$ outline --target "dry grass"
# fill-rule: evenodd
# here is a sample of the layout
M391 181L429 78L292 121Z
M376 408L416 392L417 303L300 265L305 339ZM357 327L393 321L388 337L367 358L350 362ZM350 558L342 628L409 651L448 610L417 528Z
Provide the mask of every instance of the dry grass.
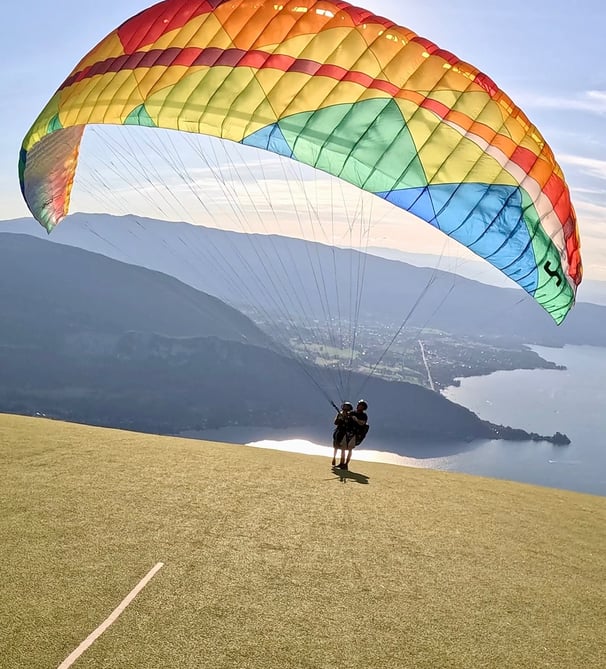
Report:
M0 416L0 667L8 669L54 668L97 626L157 561L167 565L118 620L74 665L75 669L312 668L524 668L602 669L606 664L606 498L461 475L354 461L346 479L331 473L328 459L244 447L151 436L13 416Z

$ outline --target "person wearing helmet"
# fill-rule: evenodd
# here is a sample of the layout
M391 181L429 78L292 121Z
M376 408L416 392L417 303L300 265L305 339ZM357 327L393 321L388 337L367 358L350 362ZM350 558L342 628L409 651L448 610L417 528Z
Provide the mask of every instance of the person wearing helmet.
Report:
M341 453L339 468L345 468L346 455L346 451L350 443L355 445L355 425L351 418L353 410L353 405L349 402L343 402L340 410L335 418L334 422L335 428L333 432L333 453L332 466L336 466L337 451L340 449Z
M359 400L356 407L356 410L349 413L349 423L351 432L351 436L347 443L346 447L342 452L341 462L339 466L340 469L348 470L348 466L352 456L353 449L363 441L369 429L368 422L368 417L366 412L368 405L365 400Z
M338 468L348 470L348 466L352 456L353 449L363 441L369 429L368 422L368 417L366 412L368 405L365 400L358 400L355 412L350 402L345 402L342 406L341 410L335 419L336 428L333 434L333 443L334 449L332 465L336 466L336 458L337 450L341 448L341 456Z

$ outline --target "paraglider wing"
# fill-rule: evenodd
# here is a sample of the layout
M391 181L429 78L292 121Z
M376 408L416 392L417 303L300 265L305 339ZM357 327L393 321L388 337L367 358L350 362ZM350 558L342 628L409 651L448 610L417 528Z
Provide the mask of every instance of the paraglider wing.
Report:
M487 260L523 287L560 323L571 308L582 273L576 219L565 180L549 146L520 109L486 75L408 29L337 0L262 1L256 0L166 0L131 18L97 45L76 67L49 102L25 138L20 157L21 190L34 217L50 231L66 216L84 127L89 124L132 124L206 134L275 152L335 175L420 217Z

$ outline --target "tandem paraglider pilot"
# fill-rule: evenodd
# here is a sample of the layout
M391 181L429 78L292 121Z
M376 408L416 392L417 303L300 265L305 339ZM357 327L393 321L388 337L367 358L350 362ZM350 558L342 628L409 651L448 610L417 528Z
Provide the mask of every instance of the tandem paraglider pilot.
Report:
M336 466L340 469L348 470L348 466L352 456L353 449L363 441L369 429L367 411L368 405L365 400L359 400L356 407L355 412L352 404L348 402L344 402L334 421L335 427L333 434L333 453L332 466ZM336 464L337 452L339 449L341 452L339 465Z

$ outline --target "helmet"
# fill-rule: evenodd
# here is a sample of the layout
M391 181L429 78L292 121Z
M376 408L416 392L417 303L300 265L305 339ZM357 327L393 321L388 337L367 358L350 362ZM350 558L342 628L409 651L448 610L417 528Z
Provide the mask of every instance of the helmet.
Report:
M353 410L353 405L349 402L344 402L341 407L342 410L346 410L351 411Z
M357 406L362 406L363 410L367 410L368 409L368 405L366 401L362 399L360 399L357 404Z

